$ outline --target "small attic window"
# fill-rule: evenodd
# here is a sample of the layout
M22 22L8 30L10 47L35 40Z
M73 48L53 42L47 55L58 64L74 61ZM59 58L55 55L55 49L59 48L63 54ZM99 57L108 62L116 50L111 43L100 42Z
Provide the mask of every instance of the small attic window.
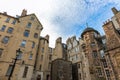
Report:
M32 17L29 19L33 21L33 20L36 18Z

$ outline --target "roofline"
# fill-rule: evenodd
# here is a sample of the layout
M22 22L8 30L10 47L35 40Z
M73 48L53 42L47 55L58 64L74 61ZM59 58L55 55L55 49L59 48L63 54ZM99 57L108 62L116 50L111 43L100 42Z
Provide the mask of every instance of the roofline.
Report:
M41 30L43 29L43 26L37 17L34 13L30 14L23 16L18 17L21 18L32 15L34 15L41 26L42 27Z
M0 15L3 15L8 17L13 18L19 21L19 18L17 18L13 16L3 13L0 12Z
M86 31L81 34L82 39L83 37L83 35L87 32L93 31L99 34L100 34L97 30L93 29L93 30Z

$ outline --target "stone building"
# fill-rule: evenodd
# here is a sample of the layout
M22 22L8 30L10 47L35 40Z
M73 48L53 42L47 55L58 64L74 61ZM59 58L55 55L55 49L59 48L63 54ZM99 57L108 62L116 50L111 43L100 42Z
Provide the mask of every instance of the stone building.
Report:
M49 35L44 36L46 37L40 37L39 44L38 53L36 59L35 71L35 75L33 76L35 76L35 80L49 80L50 78L50 62L52 58L51 53L52 55L52 50L51 52L52 48L49 47Z
M99 32L92 28L88 27L82 32L81 37L83 40L84 41L83 48L86 58L87 56L89 69L90 75L90 79L88 80L104 80L105 78L104 69L102 64L100 51L102 48L102 41L100 37L101 37L99 33Z
M62 38L60 37L56 39L55 48L53 50L52 60L54 60L58 58L63 58L61 59L67 60L67 48L66 44L62 43Z
M5 12L4 13L0 13L0 79L3 80L8 80L8 76L9 77L13 80L29 80L31 79L34 68L35 61L36 59L36 55L38 47L39 39L40 38L39 35L41 32L41 31L43 28L39 20L38 19L35 14L27 14L27 11L25 10L24 9L21 15L21 16L14 17L9 15ZM16 55L16 50L20 49L21 51L22 52L17 55L17 60L14 69L12 76L11 73L13 65L15 61ZM11 77L10 76L11 74Z
M61 59L58 58L52 61L51 70L51 80L72 80L72 63L69 61L67 61L61 58Z
M88 27L82 32L81 37L78 41L75 36L72 37L67 39L66 44L62 43L62 39L61 37L57 38L55 44L55 48L53 48L49 47L49 34L44 37L39 36L43 28L40 22L36 16L35 14L27 14L27 11L24 9L21 14L22 15L14 17L9 15L5 12L4 13L0 13L0 80L32 80L64 80L120 80L120 12L116 8L112 8L114 15L112 18L104 23L103 28L105 32L105 35L101 36L100 33L96 30L92 28ZM20 50L19 54L17 54L18 49L19 50ZM14 65L15 61L16 63L14 68ZM13 72L12 74L11 76L11 72Z
M83 80L83 76L84 78L83 74L84 75L83 71L84 72L83 70L82 63L84 59L83 58L84 54L83 53L83 49L82 51L81 45L83 42L80 38L79 42L76 38L76 36L74 36L72 37L67 39L66 44L67 42L67 49L68 61L71 61L72 62L72 66L73 70L72 69L73 76L73 80Z
M108 68L110 69L106 70L106 76L108 80L120 80L120 17L119 19L120 15L120 10L119 12L116 8L112 8L112 10L114 14L114 17L113 15L112 20L109 20L104 23L103 28L105 32L106 38L106 45L107 47L105 53L106 58L108 66L110 67Z

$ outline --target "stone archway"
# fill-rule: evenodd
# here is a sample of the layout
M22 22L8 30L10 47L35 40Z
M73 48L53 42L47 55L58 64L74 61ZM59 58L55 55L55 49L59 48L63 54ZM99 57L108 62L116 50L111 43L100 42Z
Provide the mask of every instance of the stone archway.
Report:
M46 80L50 80L50 75L49 74L46 76Z
M37 78L37 80L41 80L41 75L38 75Z

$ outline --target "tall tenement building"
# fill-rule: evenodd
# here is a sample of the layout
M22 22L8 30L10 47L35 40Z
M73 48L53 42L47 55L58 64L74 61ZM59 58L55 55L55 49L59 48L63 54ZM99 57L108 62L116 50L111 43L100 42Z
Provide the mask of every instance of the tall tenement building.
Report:
M6 13L7 12L1 13L0 14L0 79L3 80L8 80L6 79L11 78L11 80L30 80L32 77L37 54L39 41L40 36L39 36L43 28L40 22L36 16L35 14L27 14L27 11L25 10L23 10L21 15L16 17L11 16ZM17 60L13 71L12 67L13 68L16 56L17 55ZM20 49L20 53L19 54L16 54L16 50L17 50ZM12 74L11 76L11 72L13 72Z
M43 28L40 22L36 16L35 14L27 14L27 11L24 9L21 14L22 15L14 17L9 15L5 12L4 13L0 13L0 80L120 80L120 12L116 8L112 8L112 11L114 15L111 19L107 21L103 24L103 28L105 32L105 35L100 35L100 33L96 30L90 27L87 27L82 33L79 39L77 41L76 36L71 37L67 39L66 43L62 43L62 37L57 38L55 42L55 48L53 48L49 47L49 34L44 37L40 36L40 34Z
M120 80L120 10L119 12L116 8L112 8L112 10L114 14L114 15L111 20L106 21L103 26L104 32L105 30L106 40L106 44L107 48L105 52L106 54L106 59L108 63L109 69L110 70L106 70L106 75L108 78L108 80Z

